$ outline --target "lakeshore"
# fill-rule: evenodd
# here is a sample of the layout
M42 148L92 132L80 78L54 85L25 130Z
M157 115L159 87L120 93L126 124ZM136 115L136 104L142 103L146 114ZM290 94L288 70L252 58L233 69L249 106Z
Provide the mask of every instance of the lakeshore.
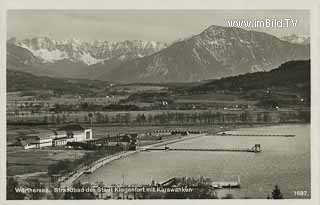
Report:
M74 182L80 177L84 174L88 173L92 173L101 167L118 159L132 155L145 150L148 149L161 146L175 143L193 139L201 137L206 135L206 133L202 134L192 134L188 136L181 136L176 139L168 140L166 140L149 145L138 147L138 149L133 151L128 151L122 152L109 156L103 158L96 161L90 165L84 167L79 170L77 170L74 174L70 176L65 178L65 180L61 182L60 186L63 187L68 187L72 186L73 181Z
M193 127L188 129L188 127L178 127L182 130L191 130L208 131L207 133L199 134L190 134L185 136L177 134L145 141L146 137L137 143L136 150L128 151L123 151L103 157L91 162L91 164L85 163L85 159L84 155L79 155L83 152L89 153L94 151L79 149L81 150L60 147L59 149L46 149L23 151L35 155L39 152L54 152L54 156L58 159L62 153L71 156L68 152L77 153L78 159L84 161L76 171L70 171L60 176L60 187L68 188L73 186L74 182L88 183L90 184L106 180L104 184L116 184L122 181L120 173L126 173L126 185L140 183L138 179L144 175L148 178L154 179L158 182L174 177L182 177L189 174L189 170L192 174L194 169L198 169L200 173L204 172L203 176L211 178L217 181L229 181L229 178L222 178L228 176L231 172L232 176L241 175L242 182L246 185L246 176L237 173L249 169L254 169L251 164L247 164L245 168L234 167L227 175L220 178L218 170L227 165L223 163L207 170L200 169L202 167L206 169L207 164L200 164L204 162L216 164L215 159L219 163L220 159L216 157L223 157L234 156L240 160L251 161L254 165L261 155L270 154L270 142L282 145L281 149L285 151L292 145L287 145L288 142L296 141L296 137L300 138L302 137L291 131L290 127L307 126L310 124L236 124L238 125L218 126L213 126ZM255 143L261 143L263 152L257 157L250 156L245 153L240 154L229 152L230 153L218 151L215 155L208 152L193 152L192 149L207 150L233 150L238 148L242 150L252 147ZM48 186L52 186L49 175L44 172L33 172L31 173L16 175L20 182L27 182L33 178L38 178ZM136 166L142 167L147 166L150 171L146 173L144 169L135 172ZM159 130L177 130L173 127L165 127ZM143 173L142 176L131 176L132 172ZM160 150L165 150L166 147L170 147L174 153ZM174 174L167 175L168 169L172 168ZM161 151L148 152L147 149L158 149ZM191 149L187 154L178 150ZM146 180L141 184L149 184L152 180ZM189 158L194 165L188 168L189 164ZM181 167L178 172L172 165ZM141 129L141 133L147 129L151 130L151 127ZM271 161L269 157L265 157L266 162ZM280 150L271 150L277 154ZM215 176L207 171L211 169ZM161 162L165 158L169 162ZM233 194L238 198L243 196ZM136 160L143 158L142 162ZM187 166L187 171L182 168ZM294 137L281 137L284 136L294 136ZM232 146L235 142L238 145ZM181 160L181 157L188 160ZM272 131L275 127L277 131ZM208 161L211 157L213 161ZM160 164L156 163L160 159ZM241 188L246 187L241 184ZM225 161L233 160L232 158ZM255 198L255 195L250 196ZM156 168L160 170L153 170Z
M105 165L121 158L123 158L148 149L159 147L176 143L187 140L189 140L203 136L203 134L197 135L192 134L186 136L174 135L163 139L159 141L148 141L148 143L141 143L140 146L137 146L137 150L133 151L126 151L115 154L109 155L105 157L99 159L89 165L80 167L77 171L70 172L66 174L61 177L62 186L71 186L73 182L86 173L88 174L93 172ZM266 127L275 126L275 124L239 124L241 125L230 125L222 127L216 126L207 126L197 127L201 130L208 130L208 135L217 135L224 132L231 132L234 130L249 128ZM19 179L24 180L30 176L34 176L38 175L39 178L42 179L41 181L45 182L49 180L46 170L36 172L30 172L23 174L16 175ZM69 150L63 155L77 156L77 158L82 156L81 152L85 150ZM57 156L57 160L61 154L64 153L63 150L54 150L50 151L47 149L45 150L40 150L35 152L53 152L53 156ZM278 126L285 126L291 124L276 124ZM176 129L173 127L165 127L162 129ZM189 129L186 127L180 127L184 129ZM151 130L150 127L145 129ZM196 126L191 128L196 129ZM70 152L73 153L66 154Z
M236 176L241 177L241 189L236 190L226 189L217 190L220 198L230 193L236 198L267 198L268 193L270 193L276 184L280 186L282 192L286 198L297 198L292 191L292 187L298 187L301 189L305 189L310 193L309 157L310 153L308 148L310 125L306 124L299 124L291 125L287 124L285 125L279 125L249 128L240 128L236 130L231 130L227 132L243 134L258 133L263 133L272 135L277 134L294 134L296 137L278 137L268 136L264 137L242 136L225 136L207 135L200 138L173 143L170 145L170 149L196 148L203 149L223 147L229 149L237 147L244 148L256 143L261 144L263 149L261 153L257 154L230 152L170 152L165 151L145 152L130 156L130 159L122 159L116 160L90 174L86 174L79 178L79 181L91 183L101 182L106 185L119 184L125 181L124 185L141 184L148 184L152 181L158 182L162 182L173 177L181 177L186 176L189 178L202 176L210 178L215 181L230 181ZM274 172L280 173L275 177ZM160 148L167 145L163 144Z

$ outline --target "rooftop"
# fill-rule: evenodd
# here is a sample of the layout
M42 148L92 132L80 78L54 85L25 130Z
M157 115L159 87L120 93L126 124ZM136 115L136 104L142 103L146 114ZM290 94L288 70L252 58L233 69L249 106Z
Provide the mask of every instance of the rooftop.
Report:
M86 129L81 126L82 125L76 124L70 124L65 126L64 126L58 129L58 130L62 131L60 130L69 131L83 131Z

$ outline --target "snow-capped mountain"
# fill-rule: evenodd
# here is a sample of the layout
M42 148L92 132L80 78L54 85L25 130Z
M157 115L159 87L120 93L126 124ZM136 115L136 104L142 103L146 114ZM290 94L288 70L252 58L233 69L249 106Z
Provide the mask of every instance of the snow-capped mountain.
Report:
M212 25L201 33L185 40L179 41L158 52L148 56L123 63L105 75L101 75L98 79L108 80L112 79L118 82L177 82L196 81L213 78L218 78L252 72L269 70L278 66L287 61L293 60L310 59L310 46L306 45L294 44L283 41L272 35L261 32L249 31L239 28L216 26Z
M295 34L291 34L291 35L281 37L281 40L286 41L292 43L305 45L310 44L310 37L308 36L299 36Z
M126 83L131 82L186 82L225 77L251 72L262 71L267 71L289 61L310 59L310 45L298 44L282 40L272 35L261 32L249 31L239 28L216 26L212 25L199 34L181 39L169 45L158 42L149 42L140 40L115 42L103 41L84 42L74 39L59 41L48 38L37 38L21 40L11 39L7 41L7 68L29 72L36 75L43 75L55 77L97 79L106 81Z
M82 42L81 40L73 38L65 40L60 41L56 40L46 37L36 37L38 38L26 39L23 40L11 39L7 42L25 49L29 51L36 57L42 60L43 63L54 63L58 61L65 60L69 60L73 62L79 62L83 63L87 65L91 65L108 60L114 58L118 58L123 61L126 60L126 56L130 56L131 60L133 55L137 58L146 56L158 51L166 47L166 43L151 41L144 41L140 40L116 42L102 41Z

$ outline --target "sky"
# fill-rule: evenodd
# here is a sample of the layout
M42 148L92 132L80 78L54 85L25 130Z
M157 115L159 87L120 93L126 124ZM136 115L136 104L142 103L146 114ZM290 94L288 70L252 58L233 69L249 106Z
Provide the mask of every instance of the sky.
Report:
M9 10L7 13L7 38L15 37L19 39L47 36L57 40L61 40L71 38L77 38L85 41L100 40L116 41L131 40L140 40L170 42L183 38L198 34L211 25L228 26L228 20L257 20L274 19L278 20L286 18L290 18L297 21L296 27L291 25L287 28L246 28L244 29L266 32L279 37L294 33L298 35L305 35L309 36L310 29L309 12L305 10Z

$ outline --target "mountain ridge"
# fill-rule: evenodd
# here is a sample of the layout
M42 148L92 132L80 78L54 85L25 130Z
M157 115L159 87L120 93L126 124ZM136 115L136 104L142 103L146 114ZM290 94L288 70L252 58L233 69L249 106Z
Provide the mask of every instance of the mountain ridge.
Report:
M148 56L123 63L116 70L112 70L108 75L100 76L99 80L108 79L114 79L119 82L187 82L203 80L211 78L218 78L250 72L269 70L287 61L294 60L305 60L310 58L310 47L307 45L293 44L281 40L274 36L262 32L248 31L240 28L236 28L217 26L210 26L199 34L185 40L177 42L162 50Z
M108 41L96 41L89 44L73 39L62 43L46 38L39 40L26 40L21 48L19 41L12 39L8 40L7 61L7 69L26 71L38 75L45 75L55 77L65 77L91 79L124 83L144 82L148 83L175 82L190 82L214 79L246 73L269 70L291 60L305 60L310 58L310 45L305 45L288 42L266 33L254 31L248 31L244 29L211 25L200 33L175 42L169 45L160 43L139 41L122 41L118 43L108 43ZM90 51L90 56L100 60L92 64L84 62L82 58ZM38 56L44 48L53 55L42 52L44 56L48 55L51 59L44 60ZM58 47L63 54L55 52ZM112 46L114 53L108 51ZM40 50L37 54L34 50L36 49ZM86 60L90 62L90 57Z
M33 37L35 38L19 40L14 38L9 39L7 43L22 47L28 50L35 56L39 58L46 63L52 63L60 60L69 59L72 61L85 63L89 66L112 58L119 57L125 54L133 54L137 57L142 57L166 47L165 43L154 41L132 40L133 41L126 40L117 42L103 41L94 41L88 42L73 38L64 40L58 40L52 39L48 37Z

